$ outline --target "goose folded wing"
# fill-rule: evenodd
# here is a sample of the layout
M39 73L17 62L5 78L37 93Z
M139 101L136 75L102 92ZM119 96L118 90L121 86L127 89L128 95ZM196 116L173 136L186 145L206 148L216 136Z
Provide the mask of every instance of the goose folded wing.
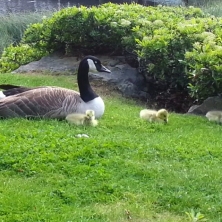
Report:
M7 90L17 88L27 88L29 87L24 87L16 85L8 84L0 84L0 89Z
M0 88L4 90L3 93L6 97L9 96L10 96L22 93L23 92L24 92L35 89L40 88L47 88L47 86L33 87L34 88L20 86L4 84L2 84L1 86L0 84Z
M79 93L72 90L56 87L42 87L38 88L23 92L19 94L7 97L1 100L0 101L0 118L24 117L28 118L29 117L57 118L65 118L68 112L75 112L76 106L77 103L81 102L79 95Z

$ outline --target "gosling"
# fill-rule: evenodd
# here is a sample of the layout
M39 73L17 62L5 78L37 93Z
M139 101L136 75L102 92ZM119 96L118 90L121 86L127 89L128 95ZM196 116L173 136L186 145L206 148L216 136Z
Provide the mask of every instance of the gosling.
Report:
M169 114L167 110L165 109L161 109L157 111L155 110L145 109L140 111L140 118L146 120L150 122L161 122L168 123L168 118Z
M222 123L222 111L209 111L208 113L207 111L206 117L207 117L209 121L213 121L218 123Z
M94 127L98 125L98 122L95 118L95 114L94 110L86 110L86 113L85 114L75 113L70 114L66 116L66 120L70 123L77 125L87 125L94 126Z

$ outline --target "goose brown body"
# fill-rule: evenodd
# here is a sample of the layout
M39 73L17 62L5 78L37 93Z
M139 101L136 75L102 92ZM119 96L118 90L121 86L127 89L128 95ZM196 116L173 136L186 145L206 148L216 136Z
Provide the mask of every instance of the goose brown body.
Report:
M76 91L69 89L59 87L47 86L32 88L27 88L27 91L23 86L20 92L14 88L6 90L10 94L4 98L0 99L0 117L4 118L23 117L23 118L34 117L51 118L64 119L68 114L73 113L84 113L90 109L95 111L95 117L99 118L103 115L105 107L103 101L92 89L89 83L88 74L90 67L86 65L92 65L93 61L95 63L95 68L97 68L97 71L106 72L111 72L103 66L97 58L92 56L88 56L81 61L78 72L78 84L80 93ZM99 68L97 66L98 64Z
M65 118L69 113L73 113L78 112L78 108L81 108L77 104L81 106L82 101L80 97L78 92L57 87L47 87L43 88L36 88L29 91L29 93L24 92L13 96L7 97L3 100L0 100L0 115L7 118L12 117L33 117L54 118Z

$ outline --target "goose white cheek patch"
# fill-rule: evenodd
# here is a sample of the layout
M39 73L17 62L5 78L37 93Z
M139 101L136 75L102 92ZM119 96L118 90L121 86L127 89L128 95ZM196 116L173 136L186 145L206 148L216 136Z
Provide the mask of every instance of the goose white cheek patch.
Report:
M0 99L2 99L6 97L3 93L4 92L0 91Z
M94 72L98 72L96 67L93 61L94 60L88 59L87 60L89 67L89 71Z

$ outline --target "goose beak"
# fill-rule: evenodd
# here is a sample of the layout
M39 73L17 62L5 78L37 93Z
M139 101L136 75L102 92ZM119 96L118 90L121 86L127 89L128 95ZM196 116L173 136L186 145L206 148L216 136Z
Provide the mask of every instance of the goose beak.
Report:
M111 73L111 71L104 66L102 64L101 67L98 71L100 72L104 72Z

